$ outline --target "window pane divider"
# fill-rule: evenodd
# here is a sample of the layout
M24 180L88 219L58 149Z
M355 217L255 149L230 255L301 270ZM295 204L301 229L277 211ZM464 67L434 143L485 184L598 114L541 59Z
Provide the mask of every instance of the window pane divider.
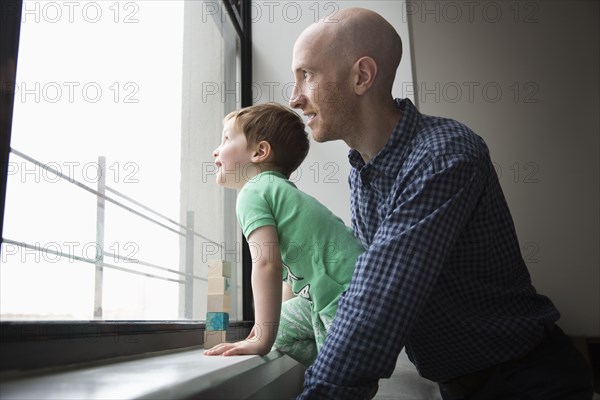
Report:
M42 247L35 244L26 243L4 238L2 242L9 244L32 250L67 258L71 260L97 265L98 263L97 259L92 259L58 251L47 247ZM199 276L187 273L150 263L138 260L133 261L123 256L108 252L104 252L104 256L113 257L127 262L152 268L179 275L183 277L189 277L196 280L207 281L207 279ZM156 279L165 280L180 283L184 283L187 281L168 278L157 275L141 272L131 268L127 268L104 262L99 263L109 268Z

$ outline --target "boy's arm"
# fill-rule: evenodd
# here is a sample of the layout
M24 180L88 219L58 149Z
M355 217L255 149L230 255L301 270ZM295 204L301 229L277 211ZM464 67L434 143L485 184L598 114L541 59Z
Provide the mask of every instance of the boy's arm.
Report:
M295 295L292 290L292 288L290 284L286 282L282 282L282 302L284 302L291 299L295 297Z
M262 344L263 355L269 352L275 340L279 325L282 297L281 279L282 275L282 264L277 232L274 226L270 225L256 229L249 235L248 240L252 258L252 286L254 295L256 342Z
M247 339L236 343L224 343L216 346L206 352L207 355L217 355L221 354L225 356L232 355L252 354L265 355L270 351L277 334L281 310L282 294L281 278L282 274L282 265L277 232L274 226L270 225L258 228L249 235L248 242L252 258L252 275L251 279L254 296L255 316L255 325Z

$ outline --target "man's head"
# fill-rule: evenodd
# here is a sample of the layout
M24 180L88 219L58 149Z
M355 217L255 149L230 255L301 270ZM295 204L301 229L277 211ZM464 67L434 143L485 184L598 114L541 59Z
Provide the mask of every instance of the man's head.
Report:
M245 159L248 164L253 163L259 171L272 170L278 171L288 177L296 170L308 154L309 142L304 123L298 114L286 107L276 103L268 103L255 105L231 112L224 119L224 128L222 145L214 152L216 158L226 157L235 144L235 149L237 156L231 157L235 164L242 164ZM244 165L235 165L235 168L244 168ZM219 163L226 161L218 159Z
M351 131L360 128L359 116L369 109L375 110L391 98L391 91L396 72L402 53L401 39L395 30L383 17L372 11L359 8L348 8L340 11L334 15L309 26L299 37L294 45L292 66L296 83L295 90L289 104L294 108L301 108L309 118L308 124L316 141L325 141L339 139L346 140Z

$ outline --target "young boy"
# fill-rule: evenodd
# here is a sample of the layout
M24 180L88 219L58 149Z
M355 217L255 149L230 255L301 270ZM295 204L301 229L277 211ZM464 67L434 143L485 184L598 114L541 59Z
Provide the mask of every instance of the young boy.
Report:
M216 178L217 183L228 188L240 189L236 207L237 217L250 248L252 257L252 281L255 311L255 325L245 341L217 345L204 354L212 355L266 354L274 347L307 366L314 361L334 317L340 296L349 284L357 258L363 251L363 247L344 223L314 198L298 190L289 178L308 154L309 143L302 119L292 110L274 103L251 106L231 113L225 117L221 144L213 153L218 170Z

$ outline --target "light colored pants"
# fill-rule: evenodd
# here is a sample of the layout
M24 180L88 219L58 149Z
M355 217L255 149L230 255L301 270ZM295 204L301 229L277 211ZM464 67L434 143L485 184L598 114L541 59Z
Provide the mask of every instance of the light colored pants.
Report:
M300 297L296 297L283 303L282 308L279 329L274 345L275 348L299 362L307 366L311 365L316 358L318 352L323 344L331 321L328 321L328 326L326 326L316 313L313 312L310 301Z

